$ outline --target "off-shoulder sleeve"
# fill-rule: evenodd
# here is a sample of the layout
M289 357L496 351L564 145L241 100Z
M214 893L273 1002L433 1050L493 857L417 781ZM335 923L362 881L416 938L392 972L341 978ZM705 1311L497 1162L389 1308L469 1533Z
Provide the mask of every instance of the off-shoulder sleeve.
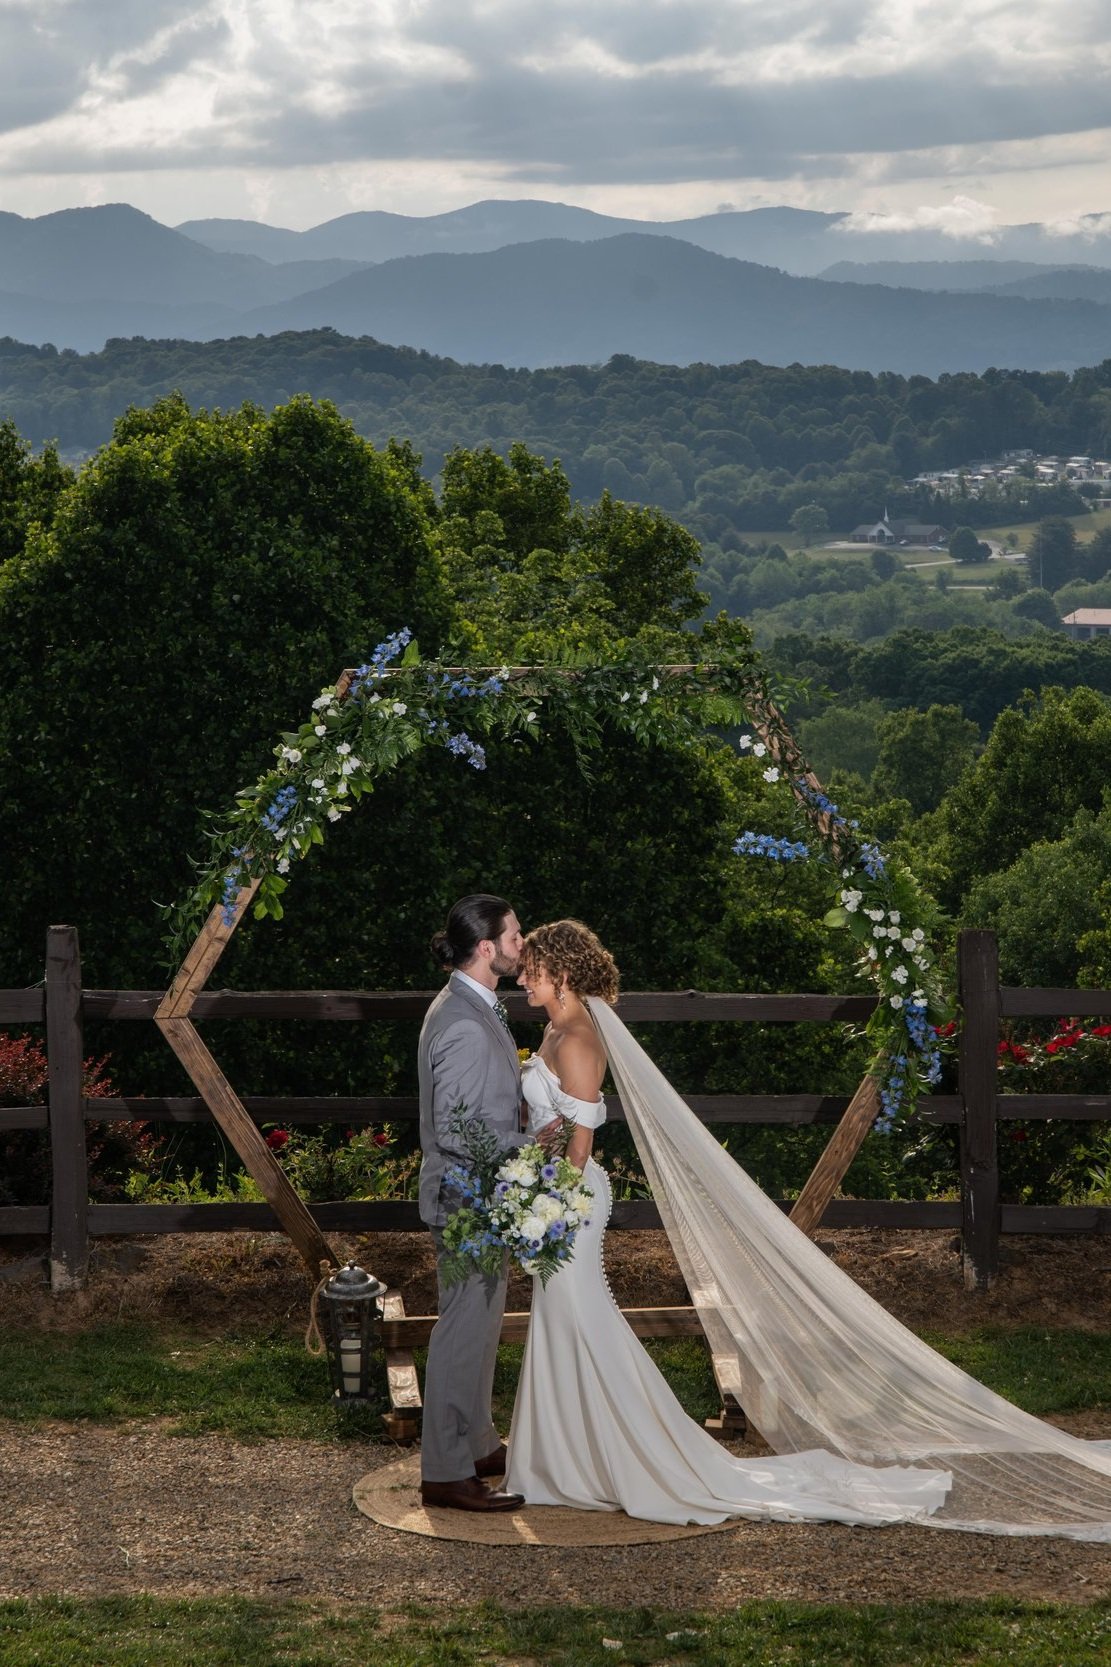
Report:
M606 1110L604 1098L594 1102L586 1102L561 1091L559 1095L559 1110L565 1118L579 1126L595 1129L601 1126L606 1120Z

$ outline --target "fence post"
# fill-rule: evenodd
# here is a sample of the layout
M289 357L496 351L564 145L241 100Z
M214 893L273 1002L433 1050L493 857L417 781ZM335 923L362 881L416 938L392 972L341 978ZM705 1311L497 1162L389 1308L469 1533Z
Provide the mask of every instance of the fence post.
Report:
M46 968L46 1037L48 1068L48 1111L52 1169L50 1272L52 1292L58 1293L81 1288L85 1283L88 1261L88 1170L83 1098L83 1053L82 986L78 933L75 927L61 925L48 928Z
M962 930L958 935L958 995L962 1011L959 1057L959 1086L963 1105L960 1144L962 1223L961 1248L965 1287L986 1291L995 1280L999 1266L1000 1201L996 1119L997 1095L997 1052L999 1035L1000 1005L997 938L988 930Z

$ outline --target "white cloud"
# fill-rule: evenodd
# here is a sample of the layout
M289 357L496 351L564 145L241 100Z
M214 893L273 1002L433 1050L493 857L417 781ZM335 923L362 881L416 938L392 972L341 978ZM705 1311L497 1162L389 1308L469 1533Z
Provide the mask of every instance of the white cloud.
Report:
M1111 236L1111 212L1103 212L1061 218L1046 222L1044 230L1050 238L1068 238L1077 237L1085 241L1093 241Z
M989 245L997 240L999 232L995 211L987 205L970 197L956 195L950 203L932 206L926 205L907 211L888 212L878 211L857 211L850 214L833 229L839 234L891 233L921 230L935 231L945 237L958 240L970 240Z
M159 168L169 178L251 172L255 195L280 206L282 177L317 170L323 195L354 191L361 207L388 178L404 196L403 178L483 182L497 194L658 193L661 201L689 188L696 211L722 198L806 201L825 191L825 206L888 209L888 230L923 228L989 242L994 224L990 190L969 185L1007 169L1006 148L1067 149L1103 128L1111 101L1111 55L1103 0L714 0L435 0L17 0L0 0L0 180L71 179L73 196L88 192L90 179L131 178ZM877 193L899 181L930 181L929 207ZM847 231L878 230L880 222L853 217Z

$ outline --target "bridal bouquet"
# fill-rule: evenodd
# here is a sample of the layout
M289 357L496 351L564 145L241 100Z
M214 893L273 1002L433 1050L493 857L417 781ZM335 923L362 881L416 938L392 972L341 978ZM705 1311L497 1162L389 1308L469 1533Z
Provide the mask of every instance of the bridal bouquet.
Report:
M505 1251L525 1272L538 1275L543 1285L571 1256L579 1227L588 1223L593 1191L583 1184L581 1171L563 1157L549 1156L538 1143L507 1152L499 1147L493 1132L475 1120L456 1122L469 1161L450 1170L445 1179L460 1193L461 1203L446 1220L443 1233L444 1257L443 1274L447 1284L457 1283L476 1270L497 1277Z

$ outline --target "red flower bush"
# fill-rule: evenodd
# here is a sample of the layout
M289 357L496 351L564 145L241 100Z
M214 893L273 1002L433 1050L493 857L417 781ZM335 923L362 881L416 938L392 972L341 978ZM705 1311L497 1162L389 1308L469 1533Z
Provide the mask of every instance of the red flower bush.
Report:
M10 1106L41 1103L48 1074L48 1066L42 1044L28 1035L17 1037L0 1031L0 1103Z
M100 1201L121 1198L128 1175L135 1170L149 1170L158 1160L159 1139L146 1123L114 1119L85 1125L90 1195ZM19 1204L47 1203L50 1193L51 1158L48 1134L38 1131L14 1131L0 1139L0 1202ZM16 1036L0 1031L0 1106L41 1105L47 1100L48 1062L42 1043L29 1035ZM107 1074L108 1056L97 1059L90 1057L83 1062L82 1089L85 1098L113 1098L117 1090Z
M999 1160L1004 1202L1047 1203L1075 1202L1087 1196L1093 1152L1090 1126L1073 1123L1060 1116L1020 1122L1006 1122L1000 1132ZM1111 1082L1111 1024L1087 1025L1080 1019L1066 1017L1058 1021L1050 1037L1029 1036L1020 1041L1008 1039L998 1043L997 1061L1001 1094L1078 1095L1106 1093Z

